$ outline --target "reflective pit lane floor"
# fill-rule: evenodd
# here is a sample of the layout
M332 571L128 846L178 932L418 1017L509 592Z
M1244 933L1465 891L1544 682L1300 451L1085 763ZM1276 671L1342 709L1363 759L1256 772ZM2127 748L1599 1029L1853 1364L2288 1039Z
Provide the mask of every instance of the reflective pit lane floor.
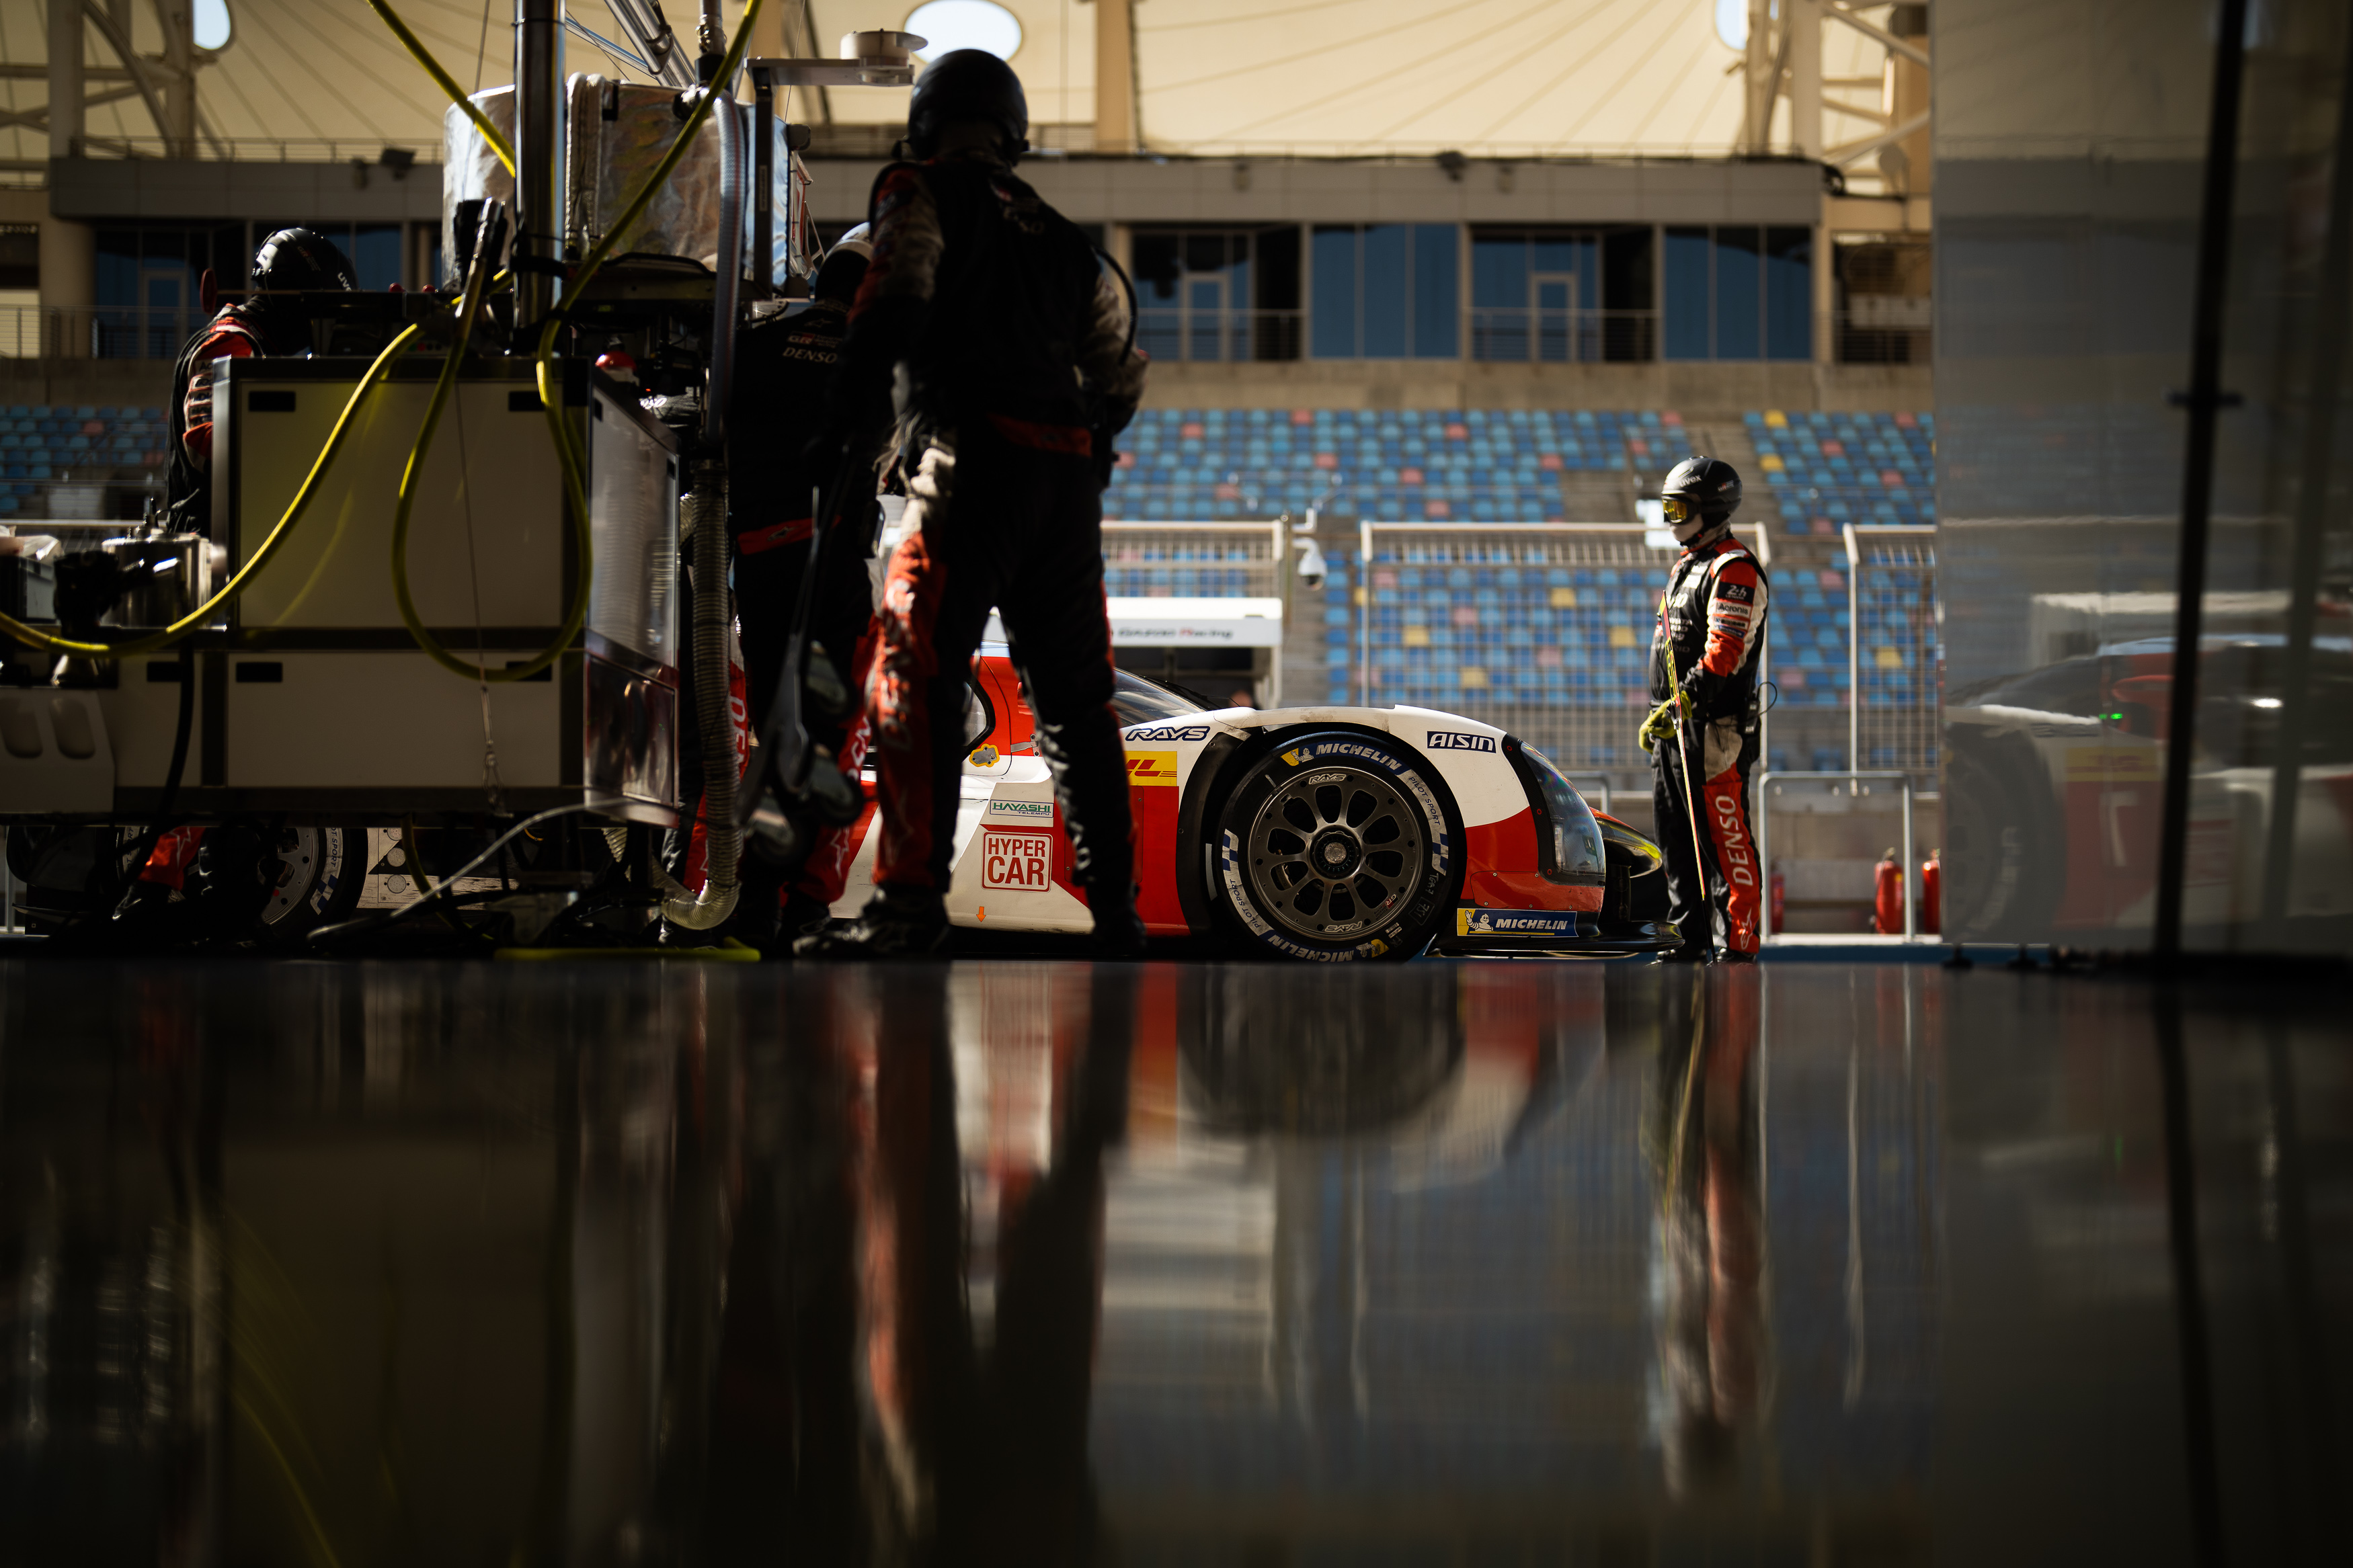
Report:
M1703 973L1618 965L1430 963L1341 973L1256 966L1000 963L896 970L423 963L137 965L8 961L0 980L0 1562L289 1565L404 1563L1842 1564L2343 1562L2353 1275L2353 1092L2342 992L1827 963ZM2196 1252L2168 1205L2164 1031L2179 1033L2194 1143Z

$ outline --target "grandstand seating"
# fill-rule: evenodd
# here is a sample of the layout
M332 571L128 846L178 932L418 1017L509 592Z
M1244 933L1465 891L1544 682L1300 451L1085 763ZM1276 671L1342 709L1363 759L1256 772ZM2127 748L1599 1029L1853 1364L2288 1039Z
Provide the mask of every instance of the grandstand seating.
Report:
M1933 457L1935 416L1929 414L1763 411L1744 415L1746 431L1757 451L1763 475L1792 532L1835 536L1846 522L1917 524L1936 521Z
M126 470L160 468L165 459L166 432L163 410L157 407L43 405L0 406L0 518L19 512L38 518L49 514L40 498L51 486L64 481L69 470L76 483L103 482Z
M1654 574L1628 569L1396 564L1376 561L1368 584L1374 701L1455 709L1489 704L1630 707L1647 706L1647 657L1662 583ZM1825 565L1780 568L1772 574L1770 672L1786 707L1840 707L1849 679L1845 642L1848 612L1843 569ZM1356 701L1355 574L1336 572L1327 580L1323 599L1328 702ZM1577 765L1618 765L1630 759L1576 758Z
M1268 517L1286 509L1297 513L1319 500L1330 514L1383 521L1499 522L1563 521L1563 471L1616 471L1679 456L1679 416L1671 411L1148 410L1142 411L1121 439L1122 457L1105 501L1106 515L1135 521L1216 521Z
M1144 410L1125 436L1105 514L1138 521L1215 521L1300 512L1322 496L1327 515L1386 521L1471 523L1561 521L1563 472L1662 468L1685 453L1680 416L1671 411L1206 411ZM1368 586L1374 700L1461 708L1497 705L1637 706L1647 702L1645 661L1658 583L1624 569L1376 563ZM1933 415L1758 412L1744 416L1765 485L1794 535L1830 541L1844 523L1934 522ZM1771 671L1785 708L1839 708L1848 688L1846 569L1826 551L1782 549L1773 569ZM1356 700L1356 574L1335 560L1321 599L1327 701ZM1933 689L1933 647L1890 635L1866 650L1867 683L1875 700ZM1205 560L1197 588L1177 589L1163 567L1148 590L1113 563L1113 590L1219 592L1216 567ZM1630 762L1597 756L1574 760L1578 766Z

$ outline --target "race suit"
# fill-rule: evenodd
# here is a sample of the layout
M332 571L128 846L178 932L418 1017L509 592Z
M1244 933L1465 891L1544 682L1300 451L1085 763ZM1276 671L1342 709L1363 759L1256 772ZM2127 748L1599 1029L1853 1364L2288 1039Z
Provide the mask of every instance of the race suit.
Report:
M185 348L174 368L169 415L171 438L168 454L166 502L173 530L212 536L210 468L213 440L213 363L219 358L259 357L269 352L258 329L239 305L224 306Z
M1671 912L1686 945L1754 954L1759 943L1761 873L1751 832L1747 789L1759 751L1754 705L1767 613L1767 581L1756 557L1721 522L1703 531L1677 557L1662 600L1651 651L1651 694L1660 702L1672 696L1668 659L1694 704L1692 719L1653 752L1655 836L1664 852ZM1701 798L1696 812L1686 794L1686 771Z
M814 510L809 475L800 458L807 433L821 424L848 321L846 303L819 299L804 309L756 321L739 332L728 450L730 534L733 548L733 578L750 720L755 730L765 724L776 693L809 550ZM811 593L809 637L822 648L849 692L861 689L872 658L873 593L869 570L875 506L870 482L840 520L819 561L820 578ZM826 828L794 886L817 903L828 906L841 895L857 839L848 829ZM869 730L862 715L830 719L805 704L802 718L812 742L828 747L853 780L863 763ZM747 887L757 872L746 860Z
M999 611L1036 716L1038 748L1052 768L1058 805L1072 847L1073 879L1099 913L1129 902L1134 857L1124 748L1112 702L1113 680L1100 542L1100 500L1115 437L1130 419L1144 386L1144 356L1133 349L1124 298L1082 233L990 153L973 152L884 170L871 203L874 255L852 312L840 385L846 418L871 422L895 411L909 531L892 560L883 596L881 651L866 694L880 780L881 817L875 879L881 889L946 892L963 761L966 673L992 608Z

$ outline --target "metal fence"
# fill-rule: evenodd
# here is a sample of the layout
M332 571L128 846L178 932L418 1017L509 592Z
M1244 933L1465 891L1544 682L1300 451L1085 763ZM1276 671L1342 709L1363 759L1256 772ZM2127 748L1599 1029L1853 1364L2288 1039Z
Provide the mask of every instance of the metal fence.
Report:
M1145 306L1138 311L1136 342L1152 359L1201 362L1257 362L1300 360L1306 313L1297 310L1261 310L1195 307L1181 303L1176 307Z
M1902 771L1932 783L1937 772L1941 659L1936 584L1935 527L1849 525L1844 530L1849 599L1849 755L1851 768Z
M1291 562L1287 523L1279 521L1251 522L1192 521L1166 522L1105 521L1103 525L1106 595L1112 597L1216 598L1224 597L1286 598Z
M1676 549L1638 524L1419 525L1360 523L1356 661L1358 700L1365 704L1429 706L1495 725L1538 747L1566 770L1624 774L1647 766L1634 736L1648 706L1648 655L1659 593ZM1741 531L1762 557L1768 544L1761 531Z
M1473 361L1558 363L1647 362L1656 359L1658 311L1639 310L1482 308L1468 312L1468 353Z
M178 307L80 307L0 306L0 357L23 358L174 360L190 336L210 318L198 305Z

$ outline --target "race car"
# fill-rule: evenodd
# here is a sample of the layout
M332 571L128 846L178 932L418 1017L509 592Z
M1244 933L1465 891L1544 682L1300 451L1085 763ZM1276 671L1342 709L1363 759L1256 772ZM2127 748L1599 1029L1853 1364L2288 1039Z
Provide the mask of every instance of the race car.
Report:
M1209 709L1176 690L1119 670L1113 704L1123 725L1136 831L1139 912L1152 936L1223 935L1246 951L1316 963L1409 958L1427 951L1619 955L1673 946L1656 844L1615 818L1595 814L1552 761L1494 726L1422 708ZM967 695L967 740L948 905L955 924L990 931L1082 933L1092 929L1029 706L1006 646L991 643L974 662ZM870 775L868 813L852 831L860 844L834 914L853 916L870 896L876 845Z

